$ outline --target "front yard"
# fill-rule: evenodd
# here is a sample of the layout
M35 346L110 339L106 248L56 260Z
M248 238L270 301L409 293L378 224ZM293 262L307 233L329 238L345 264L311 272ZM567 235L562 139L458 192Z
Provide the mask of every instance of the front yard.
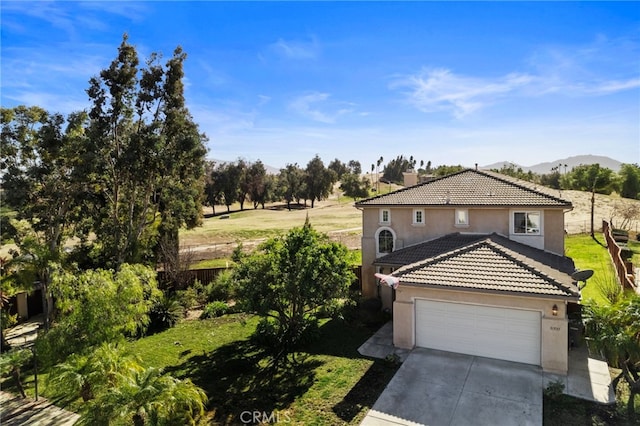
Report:
M129 343L130 351L139 355L144 365L165 368L167 372L178 378L189 378L205 390L209 398L208 417L217 424L239 424L256 415L263 420L269 418L287 422L318 425L359 424L399 366L383 361L374 361L360 356L356 350L374 331L368 327L352 325L340 320L325 321L320 329L320 339L299 355L297 366L286 369L273 369L268 367L267 360L249 339L257 324L257 317L244 314L234 314L214 319L183 321L172 329Z

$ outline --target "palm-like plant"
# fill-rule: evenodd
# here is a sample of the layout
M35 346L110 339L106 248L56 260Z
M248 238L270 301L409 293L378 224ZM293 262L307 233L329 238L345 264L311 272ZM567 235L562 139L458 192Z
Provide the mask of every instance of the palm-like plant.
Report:
M64 362L54 367L48 379L48 388L51 388L53 393L65 400L71 401L79 397L85 402L92 400L100 393L109 388L118 385L135 372L142 370L135 358L126 354L117 344L103 344L88 355L73 354Z
M132 423L137 426L151 425L196 424L196 419L204 413L204 408L207 398L204 392L189 380L182 381L166 375L162 375L162 371L153 367L137 372L129 377L127 381L116 387L110 387L103 396L93 401L87 413L81 420L81 424L92 425L107 424L111 425L128 424Z
M624 379L629 385L630 393L627 410L631 415L634 411L635 396L640 394L640 295L630 293L613 304L605 305L588 304L585 308L583 315L588 341L593 349L603 354L610 364L621 369L621 373L613 380L612 384L615 390L620 380Z

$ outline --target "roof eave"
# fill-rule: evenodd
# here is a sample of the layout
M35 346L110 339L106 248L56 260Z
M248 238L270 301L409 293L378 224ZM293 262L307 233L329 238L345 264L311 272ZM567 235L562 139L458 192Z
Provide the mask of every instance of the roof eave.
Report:
M461 291L475 293L487 293L501 295L527 297L560 300L572 302L579 302L580 298L580 295L557 295L528 292L511 291L507 290L483 289L450 285L445 286L436 284L417 283L401 281L399 286L406 286L416 288L424 288L455 291Z

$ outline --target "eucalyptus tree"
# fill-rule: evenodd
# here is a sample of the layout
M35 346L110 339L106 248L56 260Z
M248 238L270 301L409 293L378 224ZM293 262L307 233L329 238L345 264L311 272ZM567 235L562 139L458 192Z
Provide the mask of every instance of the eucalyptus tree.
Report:
M160 55L153 53L142 67L135 47L129 44L125 35L112 64L90 80L87 92L91 102L87 132L87 142L81 152L84 167L83 173L92 202L86 209L94 221L93 228L106 263L116 267L124 263L142 262L151 263L154 259L154 250L158 244L166 244L178 251L178 230L180 226L194 227L201 222L204 182L205 136L200 133L185 104L183 78L183 64L187 56L178 46L164 66L160 62Z
M311 206L313 209L315 200L319 201L328 197L331 193L333 186L337 179L336 173L332 170L326 168L318 155L316 155L307 165L305 172L306 172L304 180L306 184L307 198L311 200Z
M265 204L270 198L271 181L268 176L264 164L259 160L249 166L246 173L246 179L248 186L248 194L253 204L255 210L259 204L264 209Z
M299 200L302 196L305 187L304 180L304 171L297 164L287 164L285 168L281 169L279 174L277 186L278 186L278 191L283 197L287 203L288 210L291 210L291 202L294 200Z

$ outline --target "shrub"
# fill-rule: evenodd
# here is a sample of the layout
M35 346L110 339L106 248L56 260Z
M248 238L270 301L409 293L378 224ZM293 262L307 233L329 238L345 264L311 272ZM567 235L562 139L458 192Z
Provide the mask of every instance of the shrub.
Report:
M205 288L199 280L195 280L193 284L183 290L176 291L176 295L179 302L186 310L192 309L192 308L204 305L208 300L207 293Z
M205 319L218 317L230 312L230 308L226 302L220 301L213 301L215 302L208 303L205 307L199 319Z
M154 331L158 331L173 327L184 315L184 309L182 305L175 297L171 297L167 295L164 295L159 298L153 306L150 313L150 321L151 319L150 329Z
M204 290L204 294L206 295L206 300L210 302L218 301L222 300L226 301L232 299L234 296L233 286L234 282L233 278L233 274L231 270L225 270L218 275L215 280L208 284Z
M557 381L550 382L547 386L544 391L545 396L549 397L550 398L555 399L563 395L565 386L560 380L555 380Z

